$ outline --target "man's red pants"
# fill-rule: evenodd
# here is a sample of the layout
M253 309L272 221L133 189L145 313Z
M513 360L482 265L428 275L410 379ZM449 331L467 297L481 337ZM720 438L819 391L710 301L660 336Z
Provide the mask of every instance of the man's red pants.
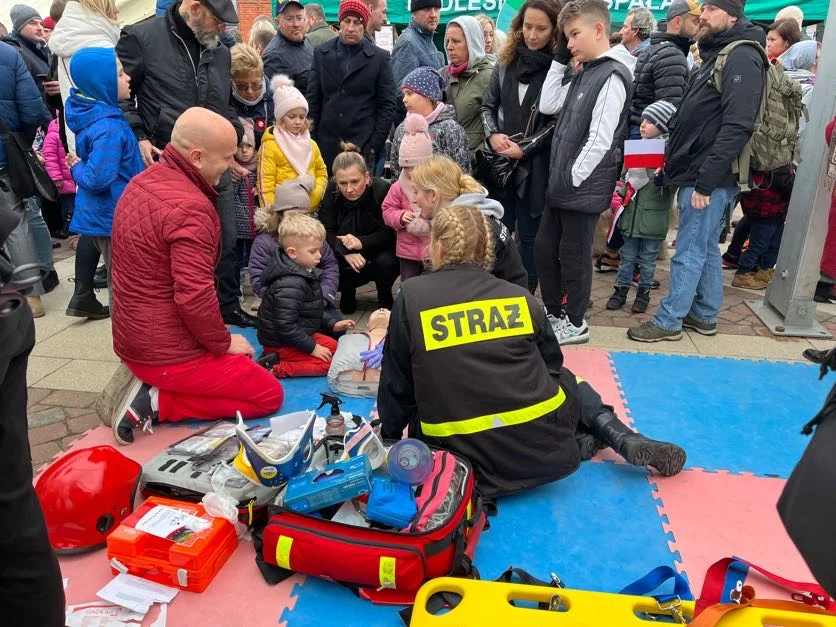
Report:
M245 419L261 417L274 413L281 407L284 397L282 386L270 372L245 355L230 355L214 356L208 354L183 363L158 366L125 362L129 370L141 381L159 389L159 421L179 421L187 418L212 419L234 417L239 410Z
M322 376L327 375L332 360L324 361L293 347L264 347L265 353L277 353L280 359L279 363L273 367L273 372L276 377L283 378L287 377ZM337 341L326 335L319 333L314 333L311 337L319 344L330 350L333 354L337 348Z

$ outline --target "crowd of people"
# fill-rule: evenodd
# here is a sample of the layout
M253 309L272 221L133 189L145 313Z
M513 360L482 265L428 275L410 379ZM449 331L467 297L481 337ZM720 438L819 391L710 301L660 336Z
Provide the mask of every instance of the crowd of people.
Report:
M599 0L526 0L513 20L505 44L489 17L459 16L446 25L443 53L432 40L440 21L441 0L413 0L412 19L389 52L374 43L386 20L387 0L342 0L335 28L327 24L322 6L287 0L277 3L275 20L257 18L245 43L226 29L238 21L230 0L160 1L157 17L120 29L114 0L55 0L48 22L34 8L21 4L11 7L12 30L0 47L3 65L13 78L3 85L3 123L32 144L54 186L55 194L18 195L5 149L0 154L4 200L21 219L5 246L15 265L37 262L48 272L27 297L35 317L45 314L39 296L57 286L49 233L40 208L51 199L60 207L62 234L75 238L75 289L66 314L94 319L113 317L115 349L137 375L140 363L160 363L135 349L131 325L159 324L165 308L132 301L139 264L119 268L119 207L138 201L123 191L159 164L175 165L171 146L196 144L221 170L205 191L216 211L219 245L203 252L215 278L204 276L202 298L218 304L219 317L190 322L178 305L171 313L170 326L185 324L199 352L218 353L202 336L208 333L233 350L223 325L258 327L264 348L281 356L276 373L323 372L333 352L333 339L351 326L341 318L356 311L356 288L374 282L379 308L392 308L394 285L428 271L432 215L450 205L474 205L487 218L493 240L495 275L539 294L559 345L588 342L593 238L608 209L617 221L594 267L618 272L607 309L621 309L636 284L632 312L644 313L650 306L656 268L675 206L678 226L669 290L652 319L626 332L640 343L680 339L683 327L714 335L722 297L722 267L736 269L733 286L763 290L772 278L800 149L788 163L742 180L735 167L755 128L768 67L777 62L810 103L820 46L802 35L800 10L789 6L764 30L744 17L744 0L674 0L662 25L647 8L631 9L620 31L613 31L607 6ZM174 142L174 130L184 113L198 107L221 117L235 131L236 147L228 159L203 141ZM284 219L298 213L316 216L324 229L314 266L301 265L282 242L305 222ZM305 309L313 293L288 291L287 271L319 276L321 328L298 334L292 312ZM659 140L666 142L663 168L623 167L626 140ZM198 280L181 287L178 264L166 259L172 270L158 292L194 302ZM722 260L717 243L730 211L739 201L744 215ZM249 312L243 309L242 291L248 283L257 297ZM818 296L828 296L835 278L823 271ZM103 306L94 291L109 285L111 301ZM147 256L148 242L138 241L131 254ZM798 146L807 130L800 116ZM318 239L307 225L308 244Z

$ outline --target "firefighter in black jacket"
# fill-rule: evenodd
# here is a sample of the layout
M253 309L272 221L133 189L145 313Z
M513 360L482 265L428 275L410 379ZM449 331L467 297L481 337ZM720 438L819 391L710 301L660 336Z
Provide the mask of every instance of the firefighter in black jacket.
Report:
M575 471L581 459L590 457L602 443L615 449L631 464L653 467L666 477L678 473L685 463L685 452L676 445L650 440L624 426L590 386L563 367L562 353L543 310L525 288L494 277L488 272L493 262L493 239L487 219L473 206L462 205L439 210L433 220L430 256L436 271L405 281L394 305L385 344L378 399L383 437L397 439L408 424L410 436L464 455L473 463L483 496L492 498L557 480ZM585 434L576 440L577 428Z

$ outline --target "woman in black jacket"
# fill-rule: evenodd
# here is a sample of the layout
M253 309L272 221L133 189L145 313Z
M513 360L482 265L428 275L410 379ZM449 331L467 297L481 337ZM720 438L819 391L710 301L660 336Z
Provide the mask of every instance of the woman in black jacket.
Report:
M371 176L365 161L356 145L342 143L342 151L333 162L334 177L328 184L318 215L326 230L326 239L338 258L340 266L340 309L345 315L356 311L356 288L374 280L378 293L378 308L392 309L392 287L399 274L399 263L395 255L395 234L383 221L382 204L388 192L390 184L381 179Z
M545 195L548 177L551 136L555 120L538 112L540 93L553 57L557 30L557 18L563 4L558 0L527 0L513 20L507 42L500 54L481 107L485 130L492 150L518 161L515 170L502 201L505 211L502 221L511 232L518 228L523 263L528 274L530 292L536 290L538 279L534 256L534 243L545 203Z

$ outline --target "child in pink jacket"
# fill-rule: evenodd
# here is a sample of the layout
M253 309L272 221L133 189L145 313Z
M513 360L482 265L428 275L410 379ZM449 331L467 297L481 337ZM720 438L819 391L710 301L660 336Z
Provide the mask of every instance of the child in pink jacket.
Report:
M50 122L43 144L42 153L45 163L45 169L57 187L60 198L63 223L63 233L67 232L74 209L76 186L69 169L66 164L66 153L60 138L58 120L54 119Z
M432 156L432 140L428 131L428 124L426 118L420 114L408 113L405 122L405 133L401 142L398 155L400 171L399 179L391 187L382 205L383 218L386 225L396 230L396 253L400 262L400 275L402 281L421 274L424 269L424 261L429 255L428 250L430 235L430 223L420 216L420 210L414 202L411 174L413 168Z

